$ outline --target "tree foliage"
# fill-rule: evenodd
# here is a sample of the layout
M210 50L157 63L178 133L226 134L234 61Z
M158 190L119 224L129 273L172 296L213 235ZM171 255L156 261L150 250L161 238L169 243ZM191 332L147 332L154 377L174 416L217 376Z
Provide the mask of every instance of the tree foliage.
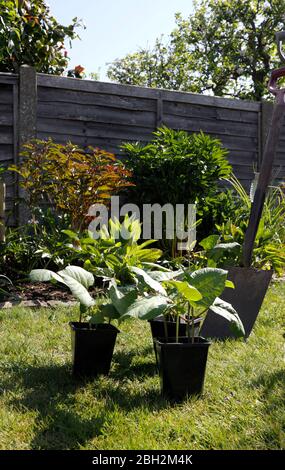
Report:
M279 65L277 50L275 42L275 32L284 28L285 10L285 0L201 0L194 3L194 13L184 20L180 14L176 14L176 27L170 35L167 43L162 37L157 40L152 50L142 49L117 60L109 67L108 74L109 78L120 83L186 91L259 100L268 95L266 86L270 70Z
M80 24L77 18L73 19L70 25L66 26L61 25L52 15L49 8L45 0L36 0L32 1L22 0L0 0L0 72L17 72L20 65L27 64L35 67L38 72L56 74L61 74L65 69L68 63L68 59L64 44L66 39L72 40L78 37L76 29Z

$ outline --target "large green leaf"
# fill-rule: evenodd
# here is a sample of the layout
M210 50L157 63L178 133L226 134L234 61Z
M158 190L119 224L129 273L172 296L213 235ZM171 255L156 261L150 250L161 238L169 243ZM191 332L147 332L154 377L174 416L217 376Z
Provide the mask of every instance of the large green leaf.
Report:
M244 327L237 312L236 311L230 303L226 302L219 298L216 298L214 302L210 307L213 312L223 317L229 321L230 322L232 331L237 335L235 336L244 336L245 332Z
M55 280L64 284L66 284L65 283L61 276L60 276L52 271L45 269L35 269L30 272L29 277L32 282L47 282L53 280Z
M220 243L216 245L211 249L209 254L209 258L211 258L215 261L217 261L223 256L227 254L236 253L240 250L240 244L236 242L232 242L230 243Z
M157 281L153 279L152 278L147 272L140 268L136 267L130 267L130 270L136 274L139 280L145 284L153 290L161 294L166 296L167 295L166 291L162 285Z
M189 302L195 301L194 302L198 301L202 299L202 296L200 292L194 287L187 282L185 281L177 281L173 280L166 283L172 286Z
M94 283L94 278L93 274L78 266L73 266L69 265L65 269L58 272L58 275L63 276L61 275L66 275L74 279L81 284L87 289L93 285Z
M66 274L64 270L60 272L62 274L55 273L49 270L41 269L31 270L30 277L31 281L45 282L55 280L62 283L68 287L74 296L80 303L80 304L86 308L88 308L94 305L94 301L87 290L82 284L72 277Z
M81 304L87 308L88 308L94 305L95 303L88 291L82 284L75 279L62 272L61 276L65 284L67 285L74 296L80 303Z
M225 287L235 289L235 287L234 283L230 280L227 279L225 283Z
M138 258L140 261L141 262L154 262L158 260L162 256L163 252L159 249L154 248L148 249L141 249L141 246L139 246L139 250L137 253Z
M180 271L148 271L149 276L153 279L159 282L167 281L175 278L183 274L183 270L178 270Z
M205 238L201 241L200 241L199 245L207 251L214 248L217 243L219 239L219 235L211 235Z
M202 296L202 299L196 302L197 306L202 307L206 309L213 303L215 299L221 295L224 290L227 276L227 271L222 269L207 267L209 268L205 268L186 274L186 278L188 282L198 290Z
M165 267L160 264L151 262L143 262L142 264L147 270L152 269L153 269L166 272L171 272L171 270Z
M12 281L6 276L4 275L0 275L0 280L4 279L3 280L3 283L8 283L12 285L13 285Z
M109 289L109 295L113 305L115 308L119 313L121 315L125 314L125 313L131 304L135 301L137 297L137 293L135 289L131 290L127 290L119 289L116 284L117 283L113 282Z
M107 318L111 320L114 319L118 319L120 316L119 312L116 309L111 303L101 304L98 310L92 317L90 321L93 323L104 323L105 319Z
M220 243L214 246L213 249L216 250L231 251L236 249L240 247L240 244L236 242L231 242L227 243Z
M138 299L134 303L133 302L123 316L120 318L123 319L129 317L138 318L142 320L149 320L155 318L160 315L166 310L169 305L167 297L157 295Z

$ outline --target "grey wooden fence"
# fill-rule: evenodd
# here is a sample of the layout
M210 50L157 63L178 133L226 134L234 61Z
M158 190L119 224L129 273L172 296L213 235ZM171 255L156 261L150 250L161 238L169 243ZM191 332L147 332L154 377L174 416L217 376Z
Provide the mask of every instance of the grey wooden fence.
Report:
M229 160L237 176L247 189L253 176L253 170L259 168L262 156L262 150L272 109L272 104L229 99L186 93L121 85L38 74L30 67L22 66L19 75L0 74L0 161L6 165L18 161L19 147L33 136L44 139L50 137L58 142L72 141L84 147L90 145L100 147L119 155L119 145L125 141L136 141L147 142L151 139L153 130L163 124L175 129L183 129L190 132L203 131L220 139L229 152ZM7 194L6 209L9 216L9 224L14 224L19 216L13 208L15 198L19 195L19 189L10 175L7 181ZM285 135L281 139L274 172L279 179L285 178Z

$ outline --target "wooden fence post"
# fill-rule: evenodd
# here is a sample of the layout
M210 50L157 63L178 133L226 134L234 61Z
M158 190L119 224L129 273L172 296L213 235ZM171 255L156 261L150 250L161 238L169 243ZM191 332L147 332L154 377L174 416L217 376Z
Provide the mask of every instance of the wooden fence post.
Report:
M19 136L18 140L19 144L19 152L21 152L23 144L36 137L37 133L37 76L35 68L27 65L20 66L19 77L19 101L18 124L18 128ZM30 215L26 205L21 202L19 206L18 221L19 225L26 223ZM24 199L24 193L23 189L19 187L18 192L19 199ZM20 156L17 161L20 162Z
M0 182L0 242L4 242L5 240L5 200L6 192L5 183L1 181Z

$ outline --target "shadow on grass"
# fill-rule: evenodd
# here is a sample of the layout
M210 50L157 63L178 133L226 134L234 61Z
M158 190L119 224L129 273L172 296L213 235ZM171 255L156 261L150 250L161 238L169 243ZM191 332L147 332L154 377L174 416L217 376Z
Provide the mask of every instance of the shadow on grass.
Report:
M115 410L121 409L125 411L130 411L137 408L146 407L150 410L157 410L168 407L169 403L161 398L158 387L154 385L145 384L144 381L155 374L155 363L144 356L145 350L140 354L133 353L117 352L114 356L115 367L107 378L102 376L92 380L83 379L79 380L72 379L70 367L66 365L57 365L37 366L20 363L11 364L6 370L9 374L6 381L2 381L1 388L6 391L20 390L20 398L11 395L10 406L23 409L36 411L37 415L34 431L34 437L31 443L31 449L77 449L84 445L87 441L100 435L105 423ZM90 397L90 405L83 392L87 390ZM137 361L132 364L135 355ZM133 378L136 382L135 387L132 382ZM90 411L85 409L90 406ZM83 399L83 404L79 402Z
M139 355L136 350L125 352L127 351L118 351L114 353L113 359L113 363L115 368L112 372L112 377L120 379L122 378L124 379L128 378L129 379L136 377L137 378L142 378L147 376L151 376L155 375L157 371L155 361L154 354L152 346L148 346L141 350ZM147 356L152 352L152 358Z
M285 369L281 369L274 372L270 372L263 374L259 377L253 381L252 385L255 387L262 387L262 393L265 399L270 399L274 398L280 400L284 405L285 399ZM282 392L282 396L277 397L275 393L276 386L281 388Z
M253 387L261 388L261 392L264 404L264 416L263 437L269 449L284 449L285 443L284 414L282 415L284 409L285 397L285 370L280 369L280 370L263 374L254 381L252 383Z

